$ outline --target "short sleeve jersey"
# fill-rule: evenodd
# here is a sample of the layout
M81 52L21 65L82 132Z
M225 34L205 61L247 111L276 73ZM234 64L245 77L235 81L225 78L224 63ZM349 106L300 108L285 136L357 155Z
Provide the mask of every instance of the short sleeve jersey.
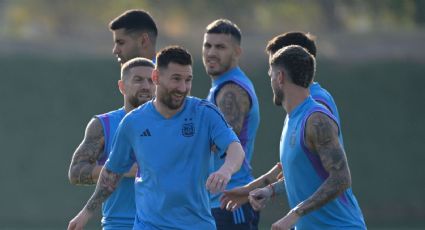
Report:
M151 100L128 114L119 125L110 157L106 164L106 168L117 173L126 172L134 162L131 156L134 153L140 172L140 178L136 178L136 206L137 212L134 229L215 229L215 223L210 211L209 199L206 187L206 183L209 173L210 148L214 144L220 149L227 149L230 143L239 141L236 135L226 122L223 116L215 106L207 101L192 97L186 97L182 110L170 118L166 119L157 111Z

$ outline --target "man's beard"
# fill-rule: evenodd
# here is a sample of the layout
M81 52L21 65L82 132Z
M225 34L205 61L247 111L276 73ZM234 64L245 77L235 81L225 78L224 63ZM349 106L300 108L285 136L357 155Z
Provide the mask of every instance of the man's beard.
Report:
M148 101L152 99L152 97L141 99L140 100L136 94L135 96L133 96L129 98L128 97L128 101L132 107L133 106L135 108L140 107L138 106L142 105Z
M220 60L217 59L216 62L217 60L216 67L218 67L214 69L212 68L207 68L207 66L205 66L206 71L209 76L219 76L223 74L228 71L229 71L230 67L231 67L231 63L230 62L228 63L222 64ZM205 64L208 65L208 64L209 63Z
M274 90L273 93L273 101L276 106L282 106L282 102L284 98L284 96L282 92L278 90Z
M166 105L169 109L173 110L177 110L178 109L182 106L185 101L186 97L189 93L188 92L184 93L184 95L181 101L174 101L172 97L173 93L174 94L179 92L175 91L170 91L172 92L164 93L164 94L162 98L160 99L162 104ZM183 93L178 93L180 94L182 94Z

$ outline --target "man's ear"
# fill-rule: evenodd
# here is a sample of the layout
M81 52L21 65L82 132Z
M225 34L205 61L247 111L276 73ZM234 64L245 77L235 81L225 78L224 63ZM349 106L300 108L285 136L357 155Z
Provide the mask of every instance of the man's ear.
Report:
M287 80L287 77L284 71L282 70L278 72L278 77L277 75L278 79L278 83L281 85L285 84Z
M118 86L119 90L123 96L124 94L125 96L125 92L124 81L123 80L118 80Z
M240 45L235 45L235 50L237 58L238 58L239 60L242 55L243 50L242 49Z
M150 41L150 37L149 37L148 33L144 32L139 36L138 41L140 46L143 47L151 43Z
M158 69L154 69L152 72L151 77L154 84L157 85L159 84L159 78L158 80L159 76L159 71Z

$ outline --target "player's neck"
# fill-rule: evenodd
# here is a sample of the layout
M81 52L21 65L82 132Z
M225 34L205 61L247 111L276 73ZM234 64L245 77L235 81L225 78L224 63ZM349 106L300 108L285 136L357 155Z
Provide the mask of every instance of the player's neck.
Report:
M136 108L129 103L125 101L124 102L124 109L126 113L127 113L133 110L134 109Z
M284 96L284 100L282 104L286 112L289 114L300 104L310 95L309 90L301 87L292 87L286 91Z
M153 46L152 48L145 50L144 55L141 55L141 56L150 60L154 60L155 59L156 51L155 53L155 49Z
M220 78L221 77L225 74L237 67L238 67L240 66L236 63L234 64L233 64L225 71L220 74L216 75L210 75L210 77L213 81Z

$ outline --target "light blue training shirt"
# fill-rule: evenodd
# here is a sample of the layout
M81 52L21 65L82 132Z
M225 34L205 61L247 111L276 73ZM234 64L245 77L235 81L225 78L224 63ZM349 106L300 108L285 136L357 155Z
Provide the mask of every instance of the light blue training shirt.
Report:
M123 173L129 170L135 160L130 156L134 153L140 172L141 177L136 179L136 206L137 212L134 229L215 229L215 223L211 214L208 193L206 187L206 181L209 175L210 148L213 144L222 151L227 149L230 143L239 141L236 135L229 126L216 106L206 101L193 97L186 97L182 110L170 118L166 119L157 111L152 100L148 102L126 115L119 126L114 142L113 148L105 167L116 173Z

